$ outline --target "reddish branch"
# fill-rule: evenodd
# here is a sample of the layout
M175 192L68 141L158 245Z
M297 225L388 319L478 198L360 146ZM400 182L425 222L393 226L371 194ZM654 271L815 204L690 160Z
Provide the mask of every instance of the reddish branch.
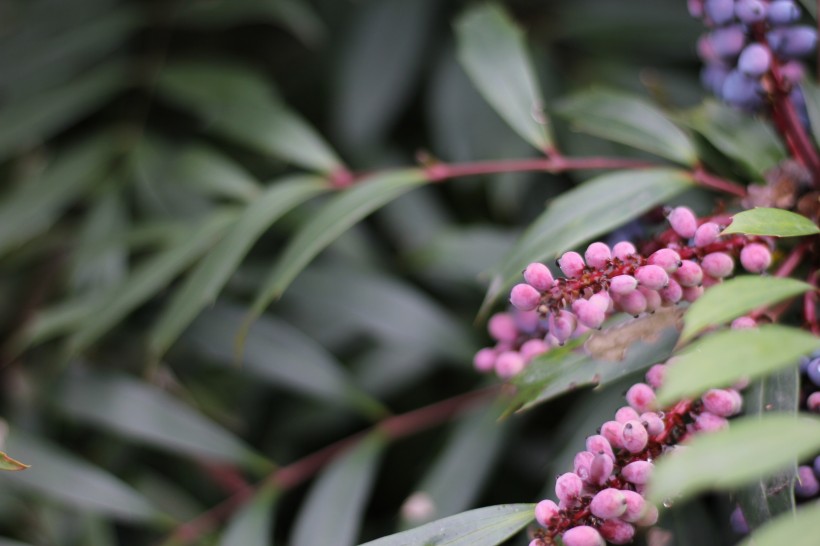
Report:
M626 169L631 169L657 167L656 163L625 158L592 157L568 158L559 155L548 158L541 158L489 161L459 164L437 163L426 167L427 178L432 181L441 181L458 177L513 172L547 172L555 174L575 170Z

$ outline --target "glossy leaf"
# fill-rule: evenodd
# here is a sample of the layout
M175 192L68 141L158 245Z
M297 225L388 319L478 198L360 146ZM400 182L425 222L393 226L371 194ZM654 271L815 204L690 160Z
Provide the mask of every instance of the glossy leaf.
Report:
M182 286L178 289L151 331L149 345L155 356L163 355L180 334L206 305L213 302L254 243L267 229L283 215L312 197L330 188L325 181L319 177L301 176L274 182L267 191L258 197L242 213L225 235L189 275Z
M632 146L685 165L694 165L697 160L695 149L688 135L670 121L664 113L650 102L640 97L603 89L594 89L573 95L558 104L556 111L563 116L568 118L578 130L597 136Z
M517 133L539 150L543 151L552 148L552 138L549 120L546 114L537 79L530 60L523 34L503 8L495 4L484 4L472 9L460 17L456 23L456 30L459 60L481 94Z
M24 470L30 467L30 465L25 464L12 458L5 453L0 452L0 471L19 471Z
M379 433L375 433L335 460L322 472L312 487L296 518L289 542L290 546L299 546L311 544L332 544L336 546L351 546L355 545L368 497L376 475L379 459L386 445L385 439Z
M820 501L815 501L801 506L794 515L786 513L762 528L740 544L740 546L814 546L817 542L818 533L820 533Z
M721 234L739 233L753 235L765 235L781 237L790 237L819 234L820 230L813 222L804 216L786 210L773 208L757 208L736 213L732 218L732 223Z
M665 500L681 501L704 491L732 489L787 466L796 458L801 459L820 450L820 420L814 417L798 417L781 414L770 414L760 417L745 417L733 420L727 429L697 436L690 441L685 449L658 460L649 485L649 498L658 504Z
M418 528L365 543L360 546L404 546L413 545L436 546L495 546L502 543L534 520L534 504L510 504L480 508L429 523Z
M252 307L253 314L258 315L275 299L281 296L293 280L315 256L356 223L380 207L416 187L426 182L424 172L418 169L408 169L376 175L368 180L357 183L353 188L344 191L335 197L309 219L299 230L282 253L262 287Z
M158 522L163 516L137 492L129 486L104 470L84 461L41 439L25 436L21 432L13 430L7 439L6 448L31 465L32 469L24 472L0 473L0 479L4 479L5 483L16 488L28 490L76 509L103 514L120 520L138 522Z
M271 537L274 518L274 509L279 493L273 486L263 485L253 498L247 501L244 505L231 519L221 537L219 546L268 546L272 544Z
M84 373L66 377L59 390L54 396L54 401L62 411L74 418L133 440L175 453L235 463L257 468L267 467L268 463L240 440L190 407L163 391L144 382L118 374Z
M758 276L740 276L711 287L686 311L684 328L681 334L681 343L686 342L707 327L717 326L759 308L769 306L812 289L811 285L795 279L785 278L774 278Z
M164 287L175 277L208 250L237 217L234 211L222 211L214 214L195 226L172 247L156 254L136 268L121 284L114 286L97 300L97 306L86 316L68 342L68 350L72 353L80 352L92 344L137 307Z
M697 396L710 388L730 386L742 378L756 379L796 363L798 358L820 348L820 339L799 329L772 324L750 329L721 331L705 337L691 344L679 355L674 364L668 367L666 378L657 396L659 406L665 406L687 397Z
M556 258L563 252L621 225L658 204L663 203L693 186L692 178L687 172L671 169L646 169L605 174L597 177L563 194L552 201L546 210L534 221L507 255L496 272L483 305L484 312L521 276L521 272L530 262Z

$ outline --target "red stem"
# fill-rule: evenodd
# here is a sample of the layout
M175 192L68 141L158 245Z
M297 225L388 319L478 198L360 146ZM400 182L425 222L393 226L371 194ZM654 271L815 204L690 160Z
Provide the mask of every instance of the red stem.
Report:
M820 322L818 322L817 310L818 296L818 288L817 284L819 271L815 268L809 275L807 280L815 289L805 293L803 301L804 309L804 317L811 331L815 335L820 335Z
M546 158L540 158L486 161L458 164L438 163L428 166L426 170L428 179L432 181L441 181L458 177L514 172L542 171L554 174L574 170L626 169L658 167L656 163L625 158L592 157L568 158L559 155Z
M707 172L699 164L695 169L693 174L696 182L702 186L720 191L743 198L746 197L747 192L745 187L735 182L718 177Z

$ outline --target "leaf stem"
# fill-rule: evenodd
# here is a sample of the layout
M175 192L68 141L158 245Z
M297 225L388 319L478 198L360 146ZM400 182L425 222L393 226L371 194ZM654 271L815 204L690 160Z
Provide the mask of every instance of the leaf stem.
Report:
M658 167L658 164L648 161L625 158L593 157L567 158L559 155L547 158L516 159L510 160L485 161L457 164L437 163L426 167L427 178L432 181L441 181L459 177L502 173L509 172L547 172L555 174L575 170L624 169L632 169Z

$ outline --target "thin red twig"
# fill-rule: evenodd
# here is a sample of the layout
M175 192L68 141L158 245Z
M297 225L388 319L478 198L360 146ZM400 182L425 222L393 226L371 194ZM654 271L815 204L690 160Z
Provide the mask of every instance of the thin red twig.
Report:
M702 166L697 166L693 172L695 180L699 185L740 197L745 197L747 193L746 188L742 185L726 179L718 177L704 170Z
M502 173L509 172L541 172L558 173L575 170L626 169L631 169L657 167L658 163L624 158L594 157L568 158L559 155L547 158L536 158L488 161L458 164L436 163L427 167L426 171L428 179L432 181L441 181L459 177Z

